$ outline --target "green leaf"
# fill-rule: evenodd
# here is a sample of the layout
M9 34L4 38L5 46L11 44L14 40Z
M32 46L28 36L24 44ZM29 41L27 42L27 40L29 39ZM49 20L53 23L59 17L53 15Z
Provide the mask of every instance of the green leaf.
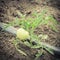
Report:
M52 51L50 48L49 48L45 48L50 54L54 55L53 49Z

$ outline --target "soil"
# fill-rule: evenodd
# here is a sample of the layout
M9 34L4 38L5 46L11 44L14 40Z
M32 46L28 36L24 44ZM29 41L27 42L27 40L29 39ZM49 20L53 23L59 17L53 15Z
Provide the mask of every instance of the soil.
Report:
M47 14L52 14L57 21L57 22L60 22L60 0L39 0L41 1L37 0L0 0L0 22L9 23L11 21L16 19L17 16L20 20L20 16L17 12L21 13L25 15L25 13L27 17L32 15L30 14L33 13L35 11L37 11L39 13L44 9L46 9L47 7L48 11ZM21 54L17 51L16 50L12 42L15 38L15 36L14 36L10 33L3 31L0 29L0 60L34 60L36 52L37 52L37 49L32 49L26 46L22 45L21 44L21 48L23 48L23 49L28 55L29 56L25 56ZM37 34L42 34L40 33L46 34L50 37L49 38L48 40L43 40L43 42L45 42L53 46L60 47L60 24L58 23L57 30L58 28L58 32L56 32L52 30L48 27L44 26L40 27L37 28L35 32ZM56 56L53 56L48 53L49 52L44 51L44 54L37 60L60 60L60 59L56 58Z

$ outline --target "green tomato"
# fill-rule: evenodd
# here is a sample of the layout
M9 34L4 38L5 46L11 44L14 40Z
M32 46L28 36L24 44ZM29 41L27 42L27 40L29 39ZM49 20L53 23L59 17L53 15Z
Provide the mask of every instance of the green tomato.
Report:
M17 35L16 33L17 37L18 38L21 40L31 39L30 38L29 32L25 30L22 28L21 28L17 30Z

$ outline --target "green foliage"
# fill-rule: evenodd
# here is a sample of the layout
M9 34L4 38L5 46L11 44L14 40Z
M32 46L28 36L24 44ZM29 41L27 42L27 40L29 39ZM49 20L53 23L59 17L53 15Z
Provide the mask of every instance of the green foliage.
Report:
M13 26L18 26L23 28L27 30L30 34L31 38L30 43L28 41L24 41L24 44L32 48L43 48L43 46L39 43L41 42L39 41L43 39L40 39L39 38L34 32L34 30L38 27L40 26L38 25L42 26L40 25L45 25L49 26L52 30L57 31L56 27L57 23L55 19L54 19L52 15L46 16L46 14L44 13L48 12L44 10L40 13L36 13L36 11L33 15L32 13L32 17L27 17L26 19L25 15L20 16L23 18L19 19L16 17L16 20L15 20L11 22L10 22L8 26L12 25ZM43 50L42 52L38 52L38 55L37 53L36 58L40 56L41 54L42 56ZM47 39L47 35L42 35L42 38L45 39ZM51 53L53 53L49 50L51 49L46 48L46 50L47 50ZM36 44L37 45L33 45L32 42L35 42ZM14 43L15 44L18 42ZM44 47L44 48L45 48L46 47ZM22 52L22 54L23 54L23 53Z
M56 26L57 28L57 21L52 17L54 16L50 15L46 17L45 20L47 21L42 22L46 25L47 25L53 30L57 32Z
M44 10L40 13L35 12L31 15L34 17L27 17L26 19L25 15L21 15L21 19L18 19L16 16L16 20L15 20L11 22L10 22L8 26L12 25L13 26L18 26L23 28L30 32L30 31L34 31L39 25L45 25L49 26L52 30L57 31L56 26L57 26L57 22L53 17L52 15L45 16L46 11Z
M36 53L36 58L33 60L38 60L39 57L42 56L43 52L43 48L37 52L39 53L37 55Z
M52 50L49 48L44 47L46 51L47 51L51 54L54 55L53 50Z
M17 51L21 54L25 56L27 56L27 54L23 51L20 49L17 48L19 47L18 44L20 41L16 38L17 39L12 41Z

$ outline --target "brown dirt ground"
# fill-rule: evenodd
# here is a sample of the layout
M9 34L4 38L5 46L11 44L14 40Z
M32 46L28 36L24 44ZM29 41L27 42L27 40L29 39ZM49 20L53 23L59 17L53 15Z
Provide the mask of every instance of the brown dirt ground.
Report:
M48 10L47 14L49 14L49 13L53 15L54 17L55 18L56 18L59 23L60 21L60 0L55 0L57 1L53 0L40 0L42 1L36 0L35 1L29 0L0 0L0 22L8 23L9 22L16 19L17 16L20 20L20 17L18 13L17 12L17 11L22 13L23 14L30 15L30 13L34 13L32 12L37 11L38 13L42 12L40 11L46 8L48 8ZM36 54L37 50L35 49L31 49L25 46L23 46L23 49L25 49L25 52L29 55L27 57L22 55L17 52L14 46L11 41L15 39L15 37L11 34L4 31L0 30L0 60L33 60L35 56L34 55ZM59 32L55 32L51 30L48 28L45 27L47 26L42 26L42 29L41 27L37 28L36 32L37 31L36 33L39 34L43 33L44 34L48 34L49 37L51 37L47 40L43 40L43 42L49 43L51 45L58 47L60 47L60 28L60 24L58 24L58 27L57 27L59 31ZM45 52L43 56L38 59L41 60L60 60L60 59L58 59L55 57L46 52Z

